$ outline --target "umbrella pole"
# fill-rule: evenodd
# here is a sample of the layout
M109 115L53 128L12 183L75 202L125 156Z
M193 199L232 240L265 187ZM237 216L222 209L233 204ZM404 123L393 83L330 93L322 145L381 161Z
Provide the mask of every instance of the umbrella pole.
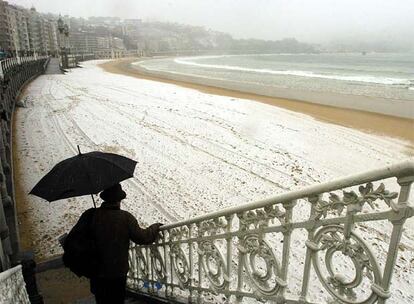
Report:
M94 199L93 194L91 194L92 200L93 200L94 208L96 208L96 203Z

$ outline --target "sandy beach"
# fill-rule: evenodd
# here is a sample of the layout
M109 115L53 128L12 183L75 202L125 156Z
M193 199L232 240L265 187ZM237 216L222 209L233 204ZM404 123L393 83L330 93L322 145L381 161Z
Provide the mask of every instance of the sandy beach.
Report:
M205 93L232 97L252 100L268 104L301 113L307 114L321 121L358 129L368 133L393 137L407 141L407 152L410 156L414 154L414 120L356 110L346 109L281 98L275 98L214 87L201 85L188 82L178 81L163 78L145 74L132 67L131 64L139 59L125 59L107 62L100 65L106 71L113 73L151 80L162 82L175 84L181 86L198 90Z

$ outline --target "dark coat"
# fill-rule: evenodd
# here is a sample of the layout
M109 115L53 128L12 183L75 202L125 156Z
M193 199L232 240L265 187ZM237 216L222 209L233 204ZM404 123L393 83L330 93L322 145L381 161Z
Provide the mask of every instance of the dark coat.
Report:
M157 239L160 224L152 224L149 228L145 229L140 228L136 218L128 212L120 209L118 205L104 202L101 207L96 209L92 208L84 212L81 216L76 226L87 225L88 218L91 212L93 213L91 220L91 234L95 241L97 252L98 270L97 277L104 278L114 278L126 276L128 269L128 252L130 241L140 244L151 244Z

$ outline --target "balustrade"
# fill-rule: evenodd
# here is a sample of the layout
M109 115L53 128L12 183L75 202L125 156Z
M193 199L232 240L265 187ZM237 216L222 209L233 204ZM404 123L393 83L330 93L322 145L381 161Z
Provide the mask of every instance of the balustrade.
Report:
M0 80L3 80L5 75L7 75L14 68L21 66L26 63L43 61L47 60L50 56L38 56L36 57L30 56L28 57L16 57L0 60Z
M130 271L128 275L128 289L133 292L143 292L173 300L184 299L189 302L197 303L208 302L227 303L259 301L269 301L275 303L346 303L353 304L384 303L391 295L390 284L395 265L404 222L414 215L414 208L408 203L411 184L414 180L414 163L407 162L283 194L269 199L227 209L180 222L162 226L162 236L155 244L147 246L132 245L129 252ZM384 250L378 243L389 246Z
M9 58L0 61L0 267L0 271L7 269L15 262L19 251L19 242L15 201L14 196L12 161L12 122L11 120L15 105L16 99L25 83L45 70L48 62L48 56L41 57L31 57Z
M22 267L23 266L19 265L15 267L0 273L0 303L26 304L24 303L30 304L29 298L25 286L25 284L22 273Z
M38 293L33 269L34 262L30 260L21 261L19 256L20 252L16 204L14 199L12 149L12 116L18 95L25 84L31 79L44 72L49 61L47 56L37 57L30 57L10 58L0 61L0 271L6 270L0 274L0 303L35 303L43 303L42 297ZM24 264L24 275L28 285L30 296L30 302L27 294L24 281L22 274L21 266L10 269L11 266L21 262Z

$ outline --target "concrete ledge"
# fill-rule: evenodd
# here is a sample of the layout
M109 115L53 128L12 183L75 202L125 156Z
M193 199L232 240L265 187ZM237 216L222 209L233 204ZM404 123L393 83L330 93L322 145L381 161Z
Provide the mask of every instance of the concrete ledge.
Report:
M62 255L61 255L52 259L44 261L41 262L36 265L36 273L39 273L47 271L52 269L56 269L63 268L64 266L62 258Z

